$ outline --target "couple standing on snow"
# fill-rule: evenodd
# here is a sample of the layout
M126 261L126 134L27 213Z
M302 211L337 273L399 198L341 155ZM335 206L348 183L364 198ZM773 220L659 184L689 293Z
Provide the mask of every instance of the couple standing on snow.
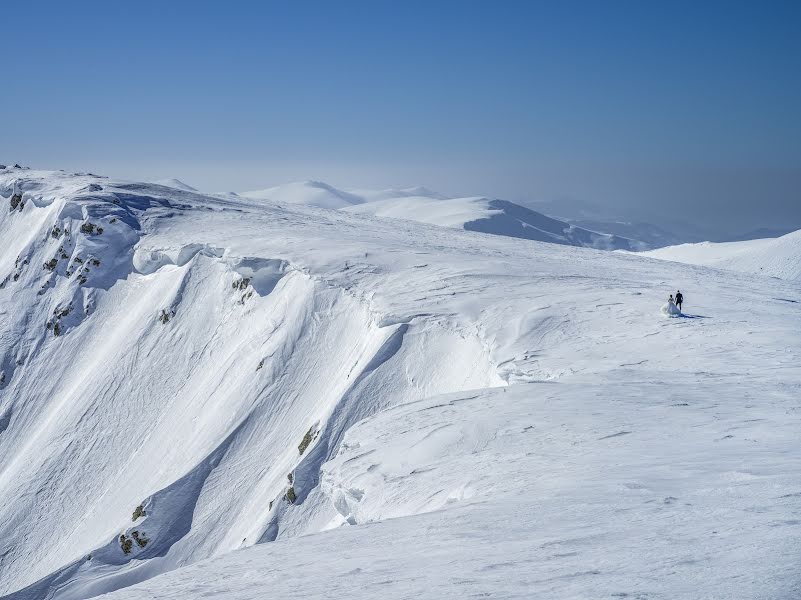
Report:
M671 294L668 301L668 306L673 305L677 307L680 313L683 301L683 295L678 289L674 301L674 296Z

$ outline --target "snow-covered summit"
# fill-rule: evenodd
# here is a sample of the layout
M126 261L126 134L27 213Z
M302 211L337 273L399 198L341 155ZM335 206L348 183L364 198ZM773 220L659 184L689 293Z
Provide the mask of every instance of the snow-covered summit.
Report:
M801 366L797 283L664 261L292 203L206 195L167 186L56 172L0 170L0 565L0 594L15 599L82 599L115 592L119 598L192 597L248 598L303 590L304 597L599 597L793 597L801 548L795 533L801 470L796 454ZM658 307L678 286L685 295L684 316L666 320Z
M338 189L323 182L317 181L301 181L282 185L262 190L245 192L238 194L243 197L260 200L268 200L280 203L305 205L331 209L338 209L360 203L364 201L361 197Z
M156 180L152 181L152 183L165 186L174 188L185 191L195 192L199 191L197 189L177 179L173 178L164 179Z

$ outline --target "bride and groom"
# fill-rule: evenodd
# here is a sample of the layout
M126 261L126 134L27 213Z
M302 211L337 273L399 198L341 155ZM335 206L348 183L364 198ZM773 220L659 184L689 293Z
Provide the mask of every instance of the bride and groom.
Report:
M683 296L681 292L677 291L675 297L671 294L668 300L667 304L662 307L662 312L670 316L676 316L681 315L681 308L683 301Z

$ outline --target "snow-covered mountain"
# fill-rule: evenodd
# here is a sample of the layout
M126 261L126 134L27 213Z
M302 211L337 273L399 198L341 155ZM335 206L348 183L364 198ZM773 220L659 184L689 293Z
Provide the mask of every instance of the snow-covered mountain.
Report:
M245 192L238 195L247 198L257 200L269 200L275 202L289 204L297 204L332 209L339 209L364 202L363 198L354 194L337 189L323 182L317 181L305 181L286 184L262 190Z
M270 596L390 598L540 597L791 598L797 594L801 537L797 536L801 464L796 451L801 428L801 316L799 283L643 257L474 232L272 199L208 196L170 186L112 180L96 176L7 168L0 172L0 595L7 598L251 598ZM686 316L663 319L658 307L677 286L686 294Z
M156 184L174 188L185 191L195 192L199 191L197 189L177 179L173 178L169 178L167 179L155 180L150 183Z
M393 190L355 190L346 192L320 182L308 181L289 184L255 192L246 192L240 195L247 198L344 210L351 212L413 221L492 234L561 244L610 250L642 250L648 248L644 243L615 235L600 233L563 222L519 205L507 201L482 197L468 197L450 198L422 187Z
M801 280L801 229L780 237L721 243L705 242L693 244L685 244L667 247L643 253L648 256L659 259L759 274L791 280Z

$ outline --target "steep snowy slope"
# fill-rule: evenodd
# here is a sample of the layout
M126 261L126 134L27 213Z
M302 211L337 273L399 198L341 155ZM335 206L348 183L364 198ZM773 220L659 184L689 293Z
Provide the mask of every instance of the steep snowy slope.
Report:
M801 280L801 230L776 238L759 239L735 242L716 243L708 242L667 247L643 253L648 256L659 259L714 267L771 276L791 280Z
M524 598L550 590L552 598L573 596L603 580L622 593L662 590L671 598L682 597L689 580L704 589L789 589L798 582L785 566L799 557L794 530L801 470L788 444L801 433L797 398L801 386L800 293L796 284L642 258L264 200L210 197L159 185L123 182L85 175L6 169L0 172L0 505L0 593L13 598L87 598L131 586L132 597L196 597L225 588L235 597L260 594L310 573L304 597L328 597L337 584L361 597L375 597L376 589L360 583L360 571L389 597L407 597L408 585L435 582L424 595L462 597L461 586ZM693 299L687 319L663 319L658 307L677 284ZM747 582L730 579L738 548L763 547L758 560L743 561ZM629 553L659 565L666 577L654 582L649 565L624 560ZM725 518L725 532L704 525ZM202 560L202 572L179 569ZM664 513L687 502L698 508ZM262 547L229 554L262 541Z
M679 599L720 598L796 598L801 590L796 568L801 550L796 517L799 463L796 438L798 402L791 389L776 388L757 401L732 384L676 375L646 381L623 371L613 379L550 384L539 383L433 398L385 411L349 430L339 455L325 467L323 483L350 526L321 534L259 546L174 572L109 596L115 599L195 598L202 594L236 600L297 596L316 598L652 598Z

